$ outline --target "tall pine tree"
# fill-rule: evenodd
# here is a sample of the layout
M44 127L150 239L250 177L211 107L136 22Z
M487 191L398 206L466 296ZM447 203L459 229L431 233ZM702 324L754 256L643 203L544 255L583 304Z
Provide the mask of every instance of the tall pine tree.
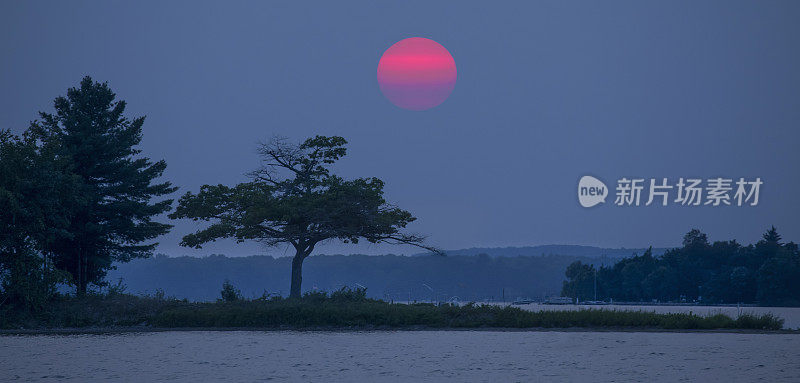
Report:
M170 231L171 225L154 221L154 217L170 210L172 199L151 202L153 198L169 194L177 190L169 182L153 183L164 171L167 164L163 161L151 162L149 158L140 156L140 150L136 148L141 142L144 117L129 119L123 116L127 103L118 100L107 83L97 83L88 76L82 79L79 88L69 88L66 97L57 97L54 102L55 114L40 112L40 119L32 124L31 131L41 142L56 148L59 163L65 173L74 175L82 179L84 194L81 204L73 214L67 230L69 234L51 245L55 266L71 273L79 294L84 294L89 284L101 284L113 261L122 262L150 256L157 243L144 243Z

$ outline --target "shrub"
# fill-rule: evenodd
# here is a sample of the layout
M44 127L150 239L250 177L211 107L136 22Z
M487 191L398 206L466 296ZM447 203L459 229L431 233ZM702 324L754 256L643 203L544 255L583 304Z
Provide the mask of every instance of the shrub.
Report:
M221 297L221 301L226 302L234 302L242 300L243 298L240 290L235 288L231 282L226 279L223 284L221 292L220 291Z
M331 294L330 298L335 301L354 301L354 302L366 300L366 288L360 288L352 289L345 286Z

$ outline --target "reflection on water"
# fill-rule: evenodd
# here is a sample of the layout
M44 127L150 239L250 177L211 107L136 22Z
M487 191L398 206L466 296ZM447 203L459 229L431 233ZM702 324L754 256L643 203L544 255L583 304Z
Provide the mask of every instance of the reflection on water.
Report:
M800 382L800 335L789 334L580 332L424 331L372 332L348 332L236 331L232 332L171 332L104 335L33 336L0 336L0 381L152 381L163 380L186 381L256 381L279 380L310 381L396 381L400 380L507 381L745 381Z

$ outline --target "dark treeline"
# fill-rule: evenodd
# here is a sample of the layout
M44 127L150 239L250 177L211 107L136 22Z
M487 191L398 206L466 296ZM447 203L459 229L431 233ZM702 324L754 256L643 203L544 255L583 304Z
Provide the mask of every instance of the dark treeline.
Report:
M68 89L66 95L55 98L52 112L42 112L20 136L4 129L0 133L0 308L14 307L40 311L68 285L81 298L91 290L107 286L107 271L132 260L150 257L157 244L154 239L170 231L172 224L155 221L167 212L170 219L189 219L204 223L197 231L184 236L180 245L197 248L221 238L230 238L239 242L256 241L269 246L288 245L295 249L290 275L291 296L300 299L304 260L311 256L318 244L327 241L409 244L440 255L439 249L426 244L425 235L407 232L406 226L417 219L411 213L388 202L384 197L384 182L376 177L346 179L335 174L331 166L347 153L347 140L337 136L314 136L295 144L279 136L259 146L260 163L257 169L249 173L250 180L233 186L220 185L214 181L182 196L173 211L170 196L178 189L160 179L167 167L164 161L152 161L141 154L142 129L145 117L126 117L126 102L118 99L107 83L100 83L87 76L74 88Z
M407 301L411 295L412 301L449 300L455 297L462 301L501 300L504 292L506 300L510 301L520 297L538 298L558 295L563 281L563 271L572 262L579 261L611 264L613 259L566 256L508 257L470 256L431 256L411 257L390 255L380 256L352 255L322 255L309 257L304 268L304 291L334 291L344 286L355 288L365 287L370 298ZM247 299L262 296L266 290L267 295L288 295L291 263L291 257L274 258L269 256L227 257L218 255L200 258L192 257L170 257L158 255L149 259L134 260L109 273L112 282L121 277L129 292L137 294L154 294L158 288L167 296L202 301L212 301L220 297L219 288L227 278Z
M491 257L507 257L530 256L559 255L594 258L601 256L619 259L644 252L647 248L604 248L592 246L576 245L539 245L537 246L511 247L487 247L447 250L446 252L448 256L476 256L481 254L485 254ZM652 248L651 250L654 255L659 255L664 253L667 249L665 248ZM429 253L419 253L412 256L427 256L432 255Z
M369 296L391 300L476 300L555 295L560 287L562 270L572 261L589 259L578 257L507 258L473 257L363 257L312 257L305 273L301 267L319 242L328 241L413 244L435 253L439 250L425 244L425 235L406 233L405 226L417 218L384 200L382 180L374 177L346 180L333 173L330 166L347 153L345 138L316 136L297 144L278 138L258 148L262 161L249 182L231 186L211 184L183 195L173 212L171 195L178 189L160 179L167 165L140 155L144 117L126 117L126 104L105 84L85 76L78 86L67 90L66 95L55 98L50 112L42 112L21 135L0 130L0 309L13 307L40 311L65 292L81 297L105 288L121 274L134 292L167 293L189 299L213 300L223 279L229 279L248 295L287 295L300 296L303 273L309 283L302 291L335 290L344 285L367 287ZM292 259L211 257L202 259L160 257L149 261L157 237L168 232L173 225L155 220L172 210L171 219L191 219L208 223L198 231L184 236L182 245L196 247L219 238L257 241L269 245L290 245L297 251ZM122 285L110 286L117 292Z
M258 147L261 160L250 181L231 186L208 184L182 196L173 212L171 196L178 188L161 179L167 164L140 155L144 117L126 117L126 105L107 85L87 77L53 102L52 112L42 112L20 136L7 130L0 131L0 309L19 308L39 312L70 287L79 298L108 286L108 281L123 277L133 292L167 294L195 300L215 300L218 286L227 278L248 297L286 295L299 299L302 293L315 290L334 291L344 286L366 288L370 297L391 300L454 300L467 301L536 298L562 293L586 300L594 297L595 270L591 258L580 257L594 248L569 246L497 250L496 255L519 255L526 251L546 252L575 251L570 255L533 257L449 256L312 256L317 245L326 241L411 244L440 255L439 249L427 244L425 235L408 232L406 226L417 218L384 199L384 181L374 177L345 179L333 173L332 165L347 154L345 138L317 136L295 144L279 137ZM773 228L756 245L742 246L734 241L709 243L705 235L695 230L686 235L683 247L664 252L653 250L597 270L598 299L694 301L800 305L800 263L797 245L784 242ZM149 258L157 244L154 239L170 231L173 225L156 220L172 210L171 219L189 219L203 223L198 231L185 235L180 244L194 248L222 238L294 247L293 258L250 257L246 258ZM598 255L616 255L608 249L599 249ZM610 258L596 258L593 263L606 264ZM473 254L481 249L467 249L464 254ZM565 268L568 281L562 286ZM113 268L128 264L116 273ZM117 292L123 285L111 286Z
M595 266L578 261L570 265L566 270L567 281L563 283L562 295L585 300L594 300L596 290L597 300L675 302L682 301L700 301L708 303L757 303L762 305L800 306L800 255L797 244L791 242L785 243L773 226L756 244L744 246L734 240L709 242L706 234L694 229L684 236L682 247L669 250L660 256L655 256L650 252L624 259L611 266L595 268Z
M171 225L154 221L155 217L170 210L172 199L155 200L177 190L168 182L156 182L167 166L164 161L153 162L139 153L144 117L129 118L124 116L126 106L105 83L99 83L86 76L77 88L70 88L65 96L55 98L52 113L41 112L21 136L6 130L0 132L0 304L40 310L55 293L58 285L68 284L74 286L78 295L85 295L90 285L101 286L112 264L150 256L156 244L151 240L169 231Z

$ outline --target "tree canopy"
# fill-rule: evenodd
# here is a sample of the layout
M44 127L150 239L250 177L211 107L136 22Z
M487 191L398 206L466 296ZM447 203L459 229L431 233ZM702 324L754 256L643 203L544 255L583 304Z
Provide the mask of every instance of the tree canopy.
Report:
M4 294L3 300L30 308L41 308L46 298L54 292L56 283L65 281L64 276L53 267L51 255L51 244L70 236L66 230L72 213L81 202L83 197L82 190L78 179L57 169L52 148L40 145L28 134L20 138L8 131L0 131L0 285Z
M222 238L233 238L238 241L255 240L270 246L289 244L296 250L292 266L291 296L299 296L301 292L302 263L313 251L316 245L326 240L338 240L348 243L358 243L361 239L374 243L409 244L436 251L424 243L425 237L403 232L407 225L415 220L411 213L389 204L384 198L384 182L375 177L346 180L332 173L330 167L346 153L346 140L341 137L316 136L298 144L291 144L286 139L276 138L260 146L259 150L262 160L260 168L251 173L252 180L232 187L221 185L204 185L197 194L189 192L183 196L171 218L187 218L211 222L209 226L183 238L181 245L195 247Z
M598 268L577 262L567 269L562 294L586 300L594 294L591 281L597 271L597 293L599 299L613 299L619 301L697 301L717 303L758 303L762 305L800 305L800 252L796 243L783 243L775 227L771 227L755 245L742 246L735 241L717 241L710 244L706 234L695 229L685 235L682 247L669 250L659 257L653 257L650 252L621 260L612 266Z
M126 101L117 101L115 94L106 83L97 83L88 76L82 79L79 87L69 89L66 96L56 98L54 102L55 113L40 112L40 119L32 123L28 133L45 147L52 151L55 168L63 174L75 177L79 182L81 197L70 212L65 231L68 235L60 236L49 243L56 267L68 271L73 277L79 293L84 293L89 283L101 284L113 261L123 262L151 255L157 243L144 243L168 232L172 225L154 221L153 218L171 209L171 199L152 202L153 198L169 194L177 190L168 182L153 182L164 173L167 164L163 161L151 162L149 158L143 157L137 146L141 143L144 117L129 119L124 116Z

